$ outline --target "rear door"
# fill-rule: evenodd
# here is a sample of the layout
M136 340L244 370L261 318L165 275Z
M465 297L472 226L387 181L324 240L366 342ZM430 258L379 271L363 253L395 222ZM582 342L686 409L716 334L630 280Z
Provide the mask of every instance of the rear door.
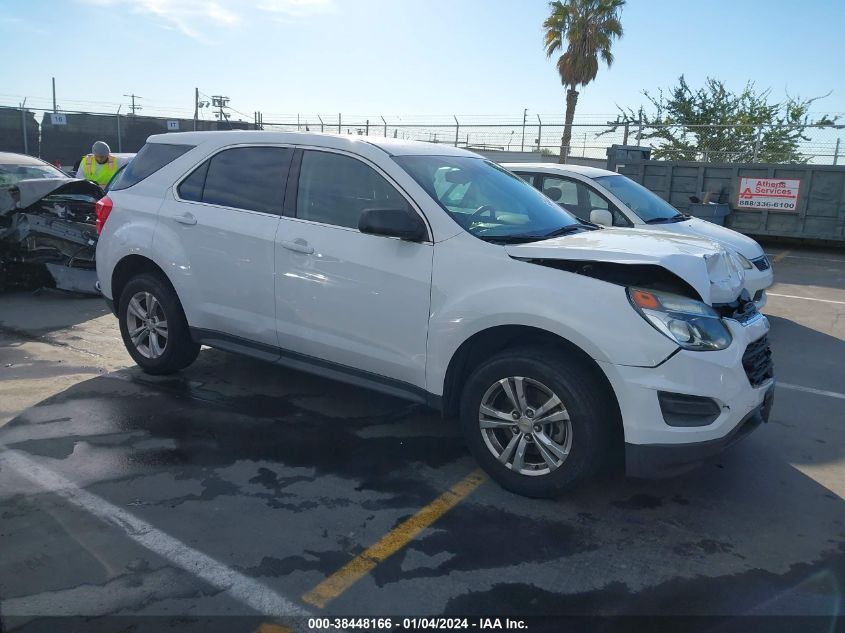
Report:
M274 238L282 211L285 187L293 152L292 148L273 146L240 146L222 149L193 169L175 188L162 207L156 238L158 252L172 253L171 273L191 327L200 329L202 337L226 347L225 343L258 347L265 346L267 355L274 356L278 345L275 322L274 283Z

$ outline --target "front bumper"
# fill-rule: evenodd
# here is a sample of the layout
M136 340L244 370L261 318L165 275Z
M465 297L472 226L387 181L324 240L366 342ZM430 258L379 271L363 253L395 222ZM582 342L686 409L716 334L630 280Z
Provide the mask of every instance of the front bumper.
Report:
M695 464L726 447L757 426L769 414L774 380L769 378L753 386L743 363L743 357L750 345L768 334L769 326L766 318L760 315L745 324L729 319L724 320L733 336L733 343L725 350L706 352L679 350L656 367L637 367L600 363L616 394L622 416L628 463L627 470L630 475L644 475L647 471L681 472L683 464ZM714 414L701 424L671 425L665 420L659 397L660 392L693 396L715 402ZM646 468L653 461L655 468Z
M687 444L639 445L625 443L625 456L626 474L631 477L650 478L671 477L695 468L708 459L722 452L728 447L742 439L768 420L773 401L774 385L767 390L763 403L745 416L735 428L722 438Z

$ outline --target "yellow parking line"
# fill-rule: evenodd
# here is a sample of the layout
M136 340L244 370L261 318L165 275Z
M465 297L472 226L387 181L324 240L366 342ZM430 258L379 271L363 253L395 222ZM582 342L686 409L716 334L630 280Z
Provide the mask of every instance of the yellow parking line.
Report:
M774 257L772 260L773 263L779 263L785 258L793 251L789 250L785 250Z
M406 545L487 480L487 476L481 470L475 470L415 514L403 522L358 556L302 596L303 601L316 607L323 608L383 561Z

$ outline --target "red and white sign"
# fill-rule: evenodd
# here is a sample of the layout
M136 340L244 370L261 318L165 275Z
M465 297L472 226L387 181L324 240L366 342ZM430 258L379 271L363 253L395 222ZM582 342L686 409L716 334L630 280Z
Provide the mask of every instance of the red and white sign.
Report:
M783 179L755 178L741 177L737 202L737 208L748 209L772 209L786 211L796 211L800 184L800 179Z

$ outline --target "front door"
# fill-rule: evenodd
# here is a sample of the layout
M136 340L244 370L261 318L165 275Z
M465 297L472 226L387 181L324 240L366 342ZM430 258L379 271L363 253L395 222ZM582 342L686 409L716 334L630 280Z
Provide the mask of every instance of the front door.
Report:
M332 151L305 150L301 156L295 202L288 212L294 216L281 218L276 237L276 313L280 347L294 353L295 358L389 385L395 381L421 389L425 384L425 354L430 302L433 245L361 233L357 230L360 214L367 209L402 209L416 214L411 204L375 167L354 156Z

